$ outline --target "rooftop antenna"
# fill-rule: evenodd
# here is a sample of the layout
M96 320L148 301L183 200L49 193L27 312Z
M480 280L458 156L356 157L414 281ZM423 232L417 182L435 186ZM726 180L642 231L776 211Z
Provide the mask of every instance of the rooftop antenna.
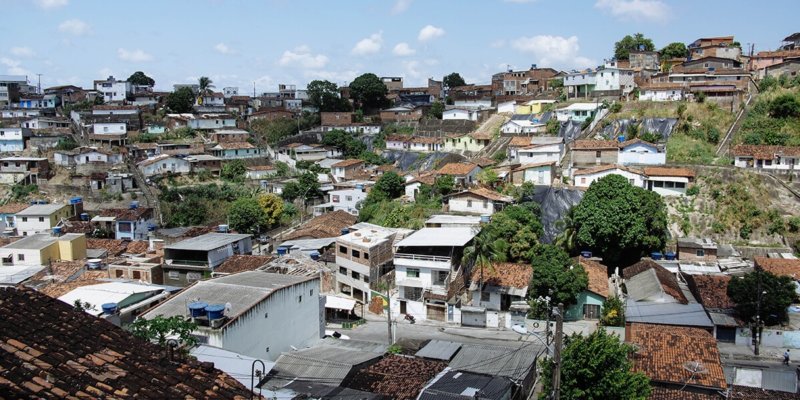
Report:
M682 391L695 376L697 374L704 374L708 373L708 369L699 361L690 361L683 364L683 368L691 373L680 390Z
M41 84L41 78L42 74L40 73L35 74L38 76L38 86L37 90L40 95L42 93Z

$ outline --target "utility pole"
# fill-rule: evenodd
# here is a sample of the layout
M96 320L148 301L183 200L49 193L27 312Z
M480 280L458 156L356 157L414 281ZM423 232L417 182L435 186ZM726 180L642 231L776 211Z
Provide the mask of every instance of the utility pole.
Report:
M388 336L388 340L390 346L394 344L394 340L393 335L392 328L391 305L390 290L387 283L386 291L387 301L387 316Z
M556 327L554 347L554 365L552 382L553 380L553 400L560 400L560 381L561 359L561 351L563 335L563 317L564 307L563 303L559 303L558 308L553 310L556 315Z
M759 348L761 337L761 328L760 311L762 298L761 277L761 271L756 271L758 279L757 284L757 301L756 324L755 331L753 332L754 338L754 353L757 357L759 354Z

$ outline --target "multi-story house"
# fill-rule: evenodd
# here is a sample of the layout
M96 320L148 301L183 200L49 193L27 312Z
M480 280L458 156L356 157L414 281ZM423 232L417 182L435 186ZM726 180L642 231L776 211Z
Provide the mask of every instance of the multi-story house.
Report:
M253 145L248 142L226 142L224 143L220 143L213 147L212 150L214 156L224 160L255 158L261 157L261 151Z
M102 94L104 102L108 103L113 102L120 102L125 100L132 91L131 84L127 81L121 81L116 79L112 76L110 76L104 80L94 80L94 89Z
M359 215L358 205L366 199L367 193L363 184L359 184L352 188L328 191L329 199L328 205L330 211L335 211L342 210L354 215Z
M491 90L493 95L498 97L509 96L532 96L544 92L550 88L550 81L558 77L559 72L551 68L537 68L537 64L533 64L529 70L516 71L510 70L496 74L492 76Z
M557 137L533 137L531 138L525 138L529 144L523 147L516 148L516 156L515 161L521 164L558 163L559 163L564 153L564 142L563 138Z
M19 152L24 150L25 146L25 140L31 136L30 130L26 128L0 127L0 152Z
M12 176L9 178L13 183L36 184L40 178L47 179L50 174L50 168L48 159L43 157L7 157L0 159L0 175L5 174Z
M149 177L157 175L170 174L188 174L191 170L191 162L185 158L164 154L146 159L138 163L137 166L145 177Z
M362 303L367 304L371 298L371 283L375 283L390 270L393 257L393 246L397 230L389 229L374 225L368 224L363 228L336 238L336 250L335 257L337 268L337 292L349 296Z
M348 180L354 179L359 172L363 169L365 164L363 160L357 159L348 159L336 163L331 166L332 175L339 181Z
M420 320L428 319L442 321L450 321L449 315L453 314L452 305L448 305L448 300L466 288L465 282L469 271L465 271L461 261L464 249L472 240L479 230L468 227L452 227L450 228L423 228L397 243L394 259L395 273L395 282L397 289L397 298L392 301L398 303L391 308L400 314L409 314Z
M631 51L629 54L629 67L636 72L652 71L655 72L660 70L659 53L655 51Z
M27 236L42 232L49 232L52 228L57 226L62 219L68 219L75 215L75 210L72 205L62 204L35 204L17 213L15 217L15 223L18 235Z
M0 75L0 106L4 105L8 105L19 100L20 92L27 92L26 88L28 87L27 76L23 75Z
M215 268L223 263L226 259L235 254L252 254L252 242L251 235L245 234L212 233L202 235L171 244L164 247L164 263L163 268L165 284L175 286L186 286L205 277L209 277Z
M46 232L30 235L0 248L0 265L5 266L17 265L30 266L44 266L51 262L60 260L71 261L85 259L87 246L86 235L82 233L71 233L63 234L56 232L51 233Z
M687 48L689 55L689 59L697 59L707 57L717 57L737 60L741 55L741 48L735 42L733 36L725 36L723 37L717 37L701 38L688 45Z
M487 188L476 188L466 190L448 195L445 199L447 206L447 211L461 214L490 215L502 210L506 206L514 202L512 197L503 195Z
M634 76L633 70L629 68L620 68L615 60L609 60L601 67L579 71L570 72L564 78L564 86L566 89L567 98L619 98L629 95L635 87Z
M115 236L116 240L146 240L150 228L155 226L154 212L152 208L138 207L138 203L133 202L129 209L103 209L91 220L108 224Z

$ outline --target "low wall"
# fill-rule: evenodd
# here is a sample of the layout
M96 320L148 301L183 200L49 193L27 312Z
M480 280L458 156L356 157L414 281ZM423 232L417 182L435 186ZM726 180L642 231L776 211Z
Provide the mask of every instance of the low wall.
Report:
M800 349L800 331L788 331L768 329L763 329L761 337L761 346L774 347L792 349ZM742 328L737 328L735 343L736 345L745 346L751 345L751 330L747 327Z

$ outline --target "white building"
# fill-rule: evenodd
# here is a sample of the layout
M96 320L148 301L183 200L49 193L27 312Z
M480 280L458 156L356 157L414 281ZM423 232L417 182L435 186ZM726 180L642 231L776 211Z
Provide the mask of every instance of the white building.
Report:
M224 103L225 97L223 93L216 92L212 92L207 94L199 95L196 100L196 106L211 107L223 107Z
M537 122L527 119L513 119L506 122L501 126L500 131L505 134L518 134L522 133L527 134L540 133L546 131L546 125L542 123Z
M94 90L102 93L104 102L108 103L113 102L120 102L125 100L127 96L132 91L131 84L127 81L121 81L116 79L111 75L107 80L94 80Z
M618 157L618 164L625 165L662 165L666 164L666 153L660 150L658 146L652 143L646 142L639 139L634 139L619 144L620 150Z
M658 102L673 101L680 101L684 99L688 90L683 84L666 82L662 83L654 82L640 88L639 101L654 101Z
M563 155L565 147L563 138L557 137L533 137L529 146L517 149L517 161L522 164L557 163L559 163Z
M509 176L509 182L518 186L526 182L530 182L536 185L551 186L555 173L554 168L556 163L550 162L543 162L541 163L537 163L523 164L511 170Z
M464 249L472 240L479 230L475 228L465 227L455 227L451 228L423 228L397 243L394 259L395 271L395 282L397 289L397 297L391 300L393 315L409 314L420 320L453 321L447 316L453 314L454 306L447 304L451 282L456 282L465 272L459 262Z
M85 305L84 311L95 316L103 315L102 305L111 303L115 304L118 311L126 316L130 317L150 308L153 303L168 297L169 293L165 291L163 286L149 285L139 283L123 282L109 282L79 287L59 297L59 300L71 306L77 301Z
M56 235L49 233L40 233L27 236L0 248L0 269L11 266L46 266L52 261L64 260L71 261L82 259L86 257L86 235L82 233L71 233Z
M70 128L70 122L66 120L52 118L42 117L37 117L32 119L25 121L20 124L22 127L27 128L34 130L50 129L63 128Z
M746 168L785 171L789 171L800 170L800 147L778 146L758 146L738 145L733 148L732 152L735 158L734 165L740 168Z
M282 353L316 344L324 332L323 312L319 294L320 283L319 278L268 273L260 271L248 271L198 282L141 316L147 320L160 315L167 317L176 316L190 317L198 326L193 333L203 343L252 357L273 361L277 359Z
M479 116L478 111L474 110L453 108L444 111L442 115L442 120L462 120L477 121Z
M229 98L233 96L238 96L239 94L239 88L237 87L225 87L224 89L223 87L223 92L224 98Z
M641 171L618 165L603 165L595 167L582 169L573 172L573 185L577 187L588 187L594 182L606 176L614 174L620 175L627 179L633 186L645 188L645 184L646 178L645 174Z
M486 188L476 188L467 190L446 196L445 198L448 206L448 211L456 213L461 213L479 215L491 215L513 202L513 198L501 194Z
M100 149L96 147L82 147L71 151L57 150L53 153L54 164L67 167L71 166L97 163L120 164L124 161L121 154L112 152L104 149Z
M20 152L24 150L25 139L31 136L30 130L23 128L11 128L13 127L6 128L0 127L0 152Z
M574 103L566 107L562 108L556 110L556 116L558 121L562 122L571 120L582 122L590 118L594 118L598 110L602 104L598 103Z
M643 169L646 177L646 188L663 196L685 196L687 188L694 182L695 175L693 171L686 168L672 167L647 167Z
M566 89L567 98L571 98L605 96L615 97L616 96L626 96L632 92L635 87L634 74L632 69L619 68L615 60L605 62L604 66L595 69L591 69L571 72L564 77L564 86Z
M500 113L513 114L515 110L516 106L516 101L511 101L499 102L497 105L497 112Z
M114 135L112 136L127 135L127 122L103 122L101 123L94 123L92 126L92 132L96 135Z
M358 215L359 213L357 206L366 199L367 195L366 191L362 188L357 187L352 189L336 190L328 192L329 196L329 204L331 207L331 211L335 211L342 210L354 215Z
M19 118L25 118L38 117L40 114L40 110L36 109L9 109L5 110L0 110L0 118L6 119ZM0 90L3 88L0 86Z
M27 236L42 232L49 232L53 227L57 226L62 219L67 219L74 216L73 207L65 204L37 204L29 207L19 212L15 216L15 224L18 235Z
M188 174L191 170L191 163L187 160L178 157L165 154L150 158L149 158L138 163L137 166L145 177L148 177L170 173L175 174Z

